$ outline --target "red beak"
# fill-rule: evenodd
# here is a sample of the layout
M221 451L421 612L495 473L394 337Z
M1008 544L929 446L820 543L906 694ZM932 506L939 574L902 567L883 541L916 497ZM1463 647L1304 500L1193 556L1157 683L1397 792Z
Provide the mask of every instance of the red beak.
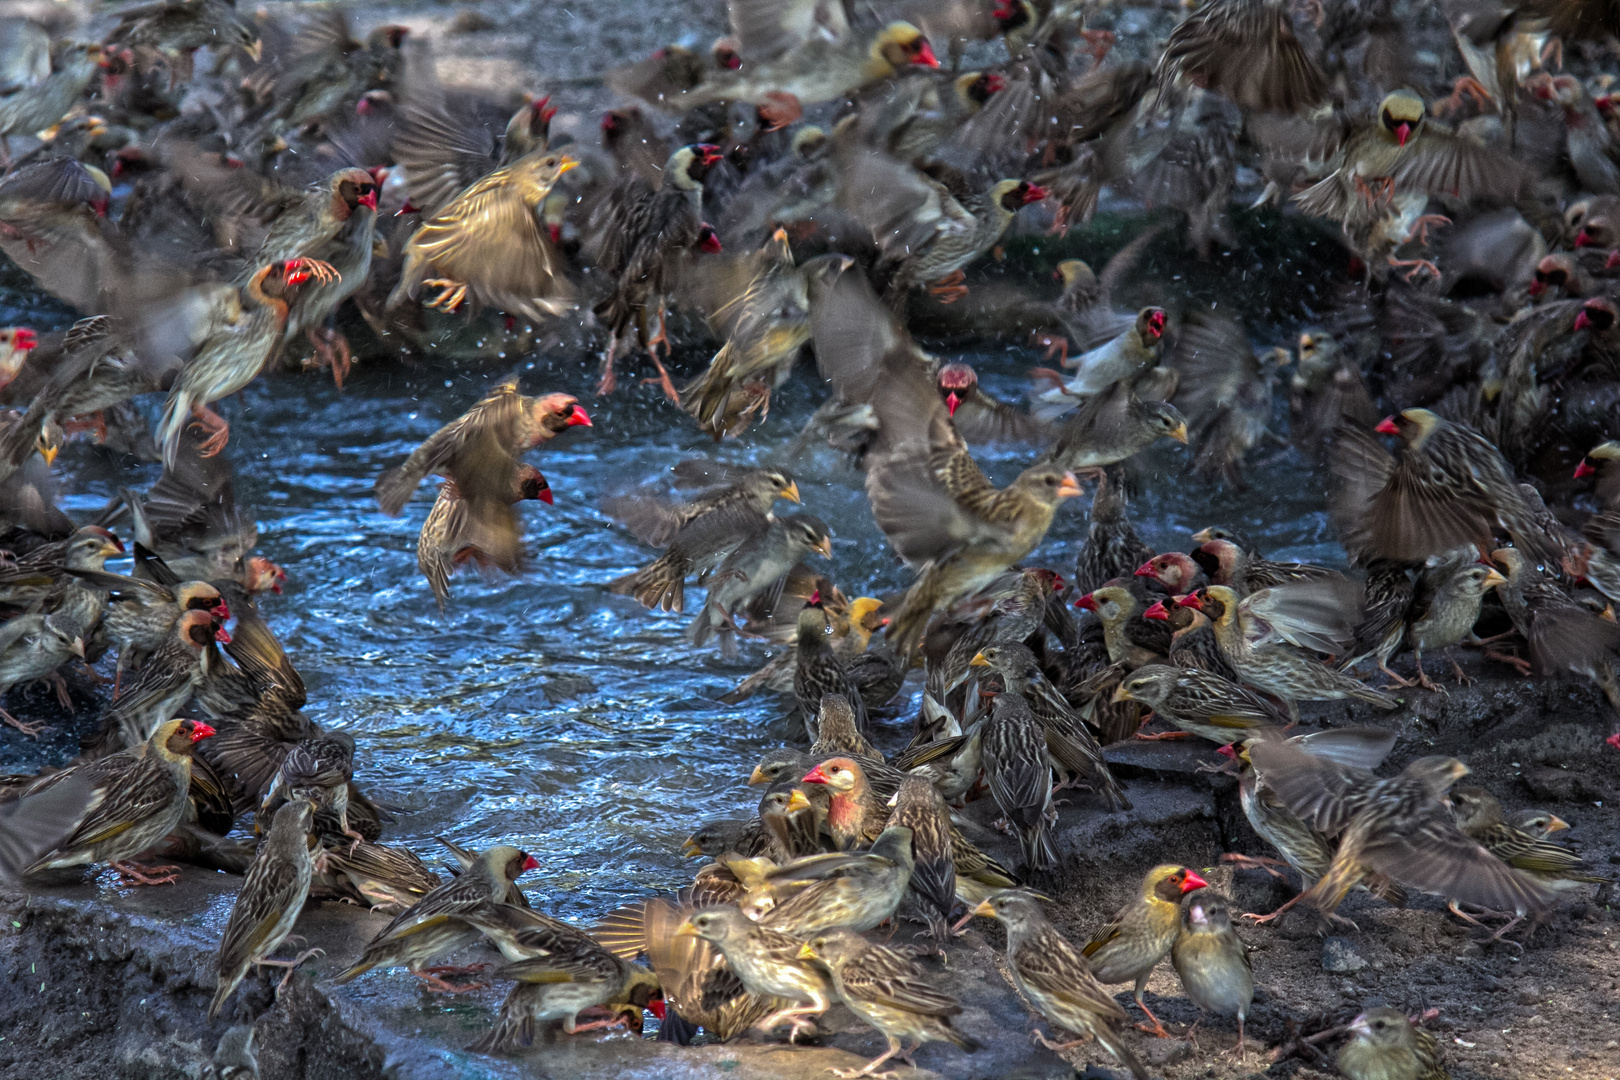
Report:
M1048 197L1048 191L1036 184L1029 184L1024 194L1024 203L1027 205L1040 202Z
M554 498L550 487L544 487L538 492L536 498L548 505L554 505Z
M215 630L215 641L221 644L229 644L232 639L227 630L222 625Z
M1395 132L1397 136L1399 146L1404 147L1411 133L1411 125L1403 122L1396 128Z
M920 41L916 53L911 62L932 68L938 68L940 64L928 41L925 39Z
M37 348L38 342L34 331L28 328L19 328L14 331L12 345L15 350L25 351Z
M1091 593L1087 593L1079 598L1075 604L1076 608L1093 611L1096 611L1096 603Z
M1143 613L1143 618L1148 619L1164 621L1168 621L1169 617L1168 613L1162 601L1157 601Z
M1591 321L1586 311L1582 310L1577 316L1572 327L1576 330L1586 329L1591 326Z
M820 765L817 765L808 773L803 777L801 782L810 783L827 784L831 782L822 771Z
M1590 463L1589 459L1583 458L1579 463L1576 468L1573 475L1574 479L1580 479L1597 474L1597 469Z
M1222 756L1232 760L1236 760L1238 755L1233 744L1227 744L1227 745L1217 748L1216 752Z
M549 238L554 245L561 244L561 228L559 224L554 223L547 226Z
M227 621L231 618L231 614L227 604L222 600L209 610L213 615L222 622Z
M1379 433L1391 435L1397 435L1400 433L1394 416L1388 416L1376 426L1375 431Z
M520 872L526 872L531 870L538 869L540 865L533 855L528 855L525 859Z
M1606 744L1620 751L1620 733L1617 733L1608 737L1605 741Z
M666 1002L661 998L653 998L648 1003L648 1010L661 1022L665 1020L667 1013Z
M573 409L566 422L566 426L594 426L592 422L584 410L576 404Z
M1533 297L1541 295L1546 289L1546 285L1541 279L1535 279L1528 286L1528 294Z
M1190 593L1174 598L1177 606L1190 608L1199 611L1203 611L1203 605L1201 600L1195 593Z
M357 201L358 205L367 207L375 211L377 208L377 190L374 188L361 196Z
M1201 888L1207 887L1208 883L1193 871L1190 868L1186 870L1186 875L1181 887L1182 894Z
M716 232L711 230L704 235L699 247L704 253L711 254L717 254L722 252L723 248L722 243Z
M1150 559L1135 570L1133 576L1145 576L1157 579L1157 570L1153 564L1153 560Z
M214 736L216 733L215 729L206 723L199 721L194 721L194 726L191 735L191 742L193 743Z
M1605 270L1613 269L1620 265L1620 250L1614 250L1609 253L1605 263Z
M408 198L398 211L396 211L395 217L401 216L410 213L419 213L420 209L413 204Z
M1593 245L1595 241L1587 231L1583 228L1577 235L1574 241L1574 246L1581 247Z
M945 398L949 416L954 417L954 413L961 404L961 400L953 390Z

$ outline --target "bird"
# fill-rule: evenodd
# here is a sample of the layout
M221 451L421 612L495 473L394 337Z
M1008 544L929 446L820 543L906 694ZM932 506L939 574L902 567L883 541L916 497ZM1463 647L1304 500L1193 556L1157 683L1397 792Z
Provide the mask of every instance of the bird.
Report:
M1223 0L1200 7L1175 27L1164 46L1155 73L1162 87L1180 80L1221 93L1241 108L1298 114L1326 101L1328 79L1295 35L1288 5L1277 0Z
M468 300L540 323L571 308L573 289L563 271L563 262L536 213L560 178L579 163L573 157L542 150L527 155L475 181L417 229L406 244L399 281L387 301L394 308L408 298L415 299L423 286L442 290L426 306L453 312Z
M1150 1074L1128 1045L1119 1038L1119 1026L1127 1019L1124 1011L1094 976L1084 956L1051 924L1032 895L1015 891L1000 891L981 901L969 915L997 918L1007 930L1007 960L1015 984L1051 1024L1079 1036L1075 1041L1056 1045L1037 1031L1036 1040L1051 1049L1068 1049L1093 1039L1140 1080L1149 1080Z
M1243 740L1258 729L1286 725L1286 719L1272 703L1242 686L1205 671L1161 665L1145 665L1127 675L1113 695L1115 701L1136 701L1151 708L1156 715L1178 728L1222 745Z
M979 1043L955 1030L950 1019L961 1012L960 1002L932 986L927 976L911 957L887 946L871 942L846 927L818 933L800 946L799 956L827 968L839 1000L855 1014L884 1035L888 1043L887 1051L858 1070L832 1070L841 1077L869 1075L885 1062L896 1056L916 1067L904 1045L907 1038L913 1040L913 1051L926 1041L948 1041L967 1054L979 1049Z
M519 527L510 507L519 502L533 500L553 504L552 489L542 473L533 466L522 462L513 472L514 483L507 506L489 502L473 503L463 497L454 480L444 480L418 536L417 563L442 612L449 597L448 579L458 567L468 564L516 571L521 565Z
M17 615L0 627L0 689L3 693L18 684L49 676L72 656L84 657L85 648L81 630L66 619L51 615ZM22 721L0 708L0 720L26 735L37 737L44 729L42 724Z
M1184 903L1180 928L1171 949L1171 962L1189 998L1202 1010L1219 1014L1236 1014L1238 1026L1238 1054L1243 1052L1245 1018L1254 996L1254 978L1247 946L1233 930L1226 902L1220 897L1201 892L1189 897Z
M229 643L232 639L211 610L188 610L173 622L169 636L134 677L126 684L102 718L102 731L114 750L137 746L146 742L157 728L171 719L190 699L195 689L206 676L214 642Z
M1170 953L1181 925L1181 901L1185 895L1207 887L1207 882L1190 868L1164 863L1151 869L1143 878L1135 898L1113 915L1081 950L1096 980L1104 985L1135 980L1134 1000L1153 1024L1152 1033L1166 1038L1163 1027L1141 998L1153 969Z
M484 851L471 868L430 892L393 919L366 946L361 956L333 980L342 985L377 967L407 966L412 974L434 989L452 993L466 990L441 977L459 969L427 966L432 959L477 940L480 932L460 916L502 902L520 893L514 881L523 873L539 866L538 860L522 850L506 845L496 845Z
M753 1025L767 1034L786 1020L791 1026L789 1041L794 1043L800 1034L814 1029L812 1018L821 1016L833 1004L834 992L830 979L800 955L802 940L754 922L733 906L696 911L676 929L676 935L696 936L716 946L747 992L757 996L770 996L782 999L783 1006Z
M284 801L306 800L313 804L318 815L334 817L339 831L353 842L349 849L366 839L349 824L349 800L354 770L354 737L346 731L334 732L302 740L288 750L263 797L257 816L262 821ZM322 830L317 816L314 828L318 835Z
M825 696L831 694L844 697L853 712L857 732L864 731L867 725L866 706L858 688L845 670L843 663L826 641L833 631L826 612L819 604L806 605L797 618L797 660L794 675L794 692L809 731L811 727L811 718L818 715Z
M996 695L983 741L984 777L1003 819L1019 834L1024 861L1032 871L1053 868L1057 857L1048 832L1048 816L1051 812L1052 773L1048 758L1047 734L1021 694L1010 691Z
M1504 862L1559 890L1576 888L1583 884L1609 884L1615 879L1599 874L1571 849L1554 843L1506 820L1500 801L1487 790L1476 786L1465 786L1453 789L1450 799L1452 813L1462 831Z
M1379 1007L1366 1010L1353 1019L1349 1026L1350 1038L1336 1055L1335 1064L1339 1071L1351 1080L1449 1080L1449 1074L1443 1064L1437 1040L1429 1033L1413 1026L1405 1015L1393 1008Z
M182 718L161 724L147 742L119 753L43 776L24 789L9 827L19 831L39 826L38 815L49 814L58 839L20 872L24 875L90 863L106 863L132 884L149 885L173 883L175 867L144 867L131 861L156 845L179 824L186 811L194 744L215 734L210 724ZM45 797L53 787L70 779L87 784L84 801L64 808L59 800Z
M268 959L290 935L309 895L317 845L312 835L314 804L298 798L283 805L275 815L232 908L219 948L217 986L207 1014L211 1023L252 966L270 964L288 968L280 987L284 987L300 963L314 955L323 955L320 949L308 950L292 960L280 961Z

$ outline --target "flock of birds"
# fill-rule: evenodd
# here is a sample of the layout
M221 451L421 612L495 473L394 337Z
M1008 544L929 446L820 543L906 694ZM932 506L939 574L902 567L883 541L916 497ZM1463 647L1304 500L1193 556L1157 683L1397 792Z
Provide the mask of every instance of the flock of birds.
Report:
M1601 70L1620 20L1603 0L1450 1L1422 12L1382 0L1214 0L1178 13L1164 41L1087 27L1103 6L1047 0L729 0L733 33L701 51L673 45L602 80L624 102L601 121L601 147L553 131L550 99L441 86L426 42L397 25L356 38L343 10L313 7L284 22L216 0L161 0L108 15L100 43L21 19L0 21L0 251L83 319L64 332L0 331L0 662L0 693L44 679L69 703L62 671L117 652L111 703L68 767L0 780L0 880L101 864L142 885L175 880L145 854L246 874L222 940L212 1021L253 968L274 960L311 896L397 913L337 981L400 965L438 992L466 991L465 970L434 962L487 938L513 988L480 1050L512 1053L544 1035L662 1019L662 1037L808 1036L837 1001L888 1039L863 1075L931 1040L976 1049L925 965L974 916L1004 924L1010 977L1055 1031L1095 1043L1146 1079L1108 984L1143 987L1167 956L1193 1003L1243 1024L1255 983L1228 905L1192 867L1154 867L1131 902L1082 946L1060 934L1029 887L1059 865L1054 790L1086 790L1071 813L1108 814L1131 806L1101 749L1154 722L1221 747L1257 834L1304 879L1298 900L1327 922L1352 888L1401 904L1407 890L1440 893L1465 920L1542 916L1565 890L1613 883L1551 837L1566 824L1548 813L1509 814L1454 758L1425 757L1380 778L1395 733L1373 725L1290 735L1301 702L1344 700L1377 712L1439 687L1422 662L1466 642L1517 673L1590 681L1620 711L1620 443L1606 441L1620 398L1620 121ZM470 320L516 343L575 331L603 342L598 394L613 393L623 354L645 357L661 390L716 441L743 436L808 350L831 390L791 452L838 452L863 472L872 515L915 579L901 595L849 598L814 557L832 555L827 522L774 507L801 498L789 468L690 461L675 468L678 501L648 490L608 496L602 510L661 555L608 587L653 608L684 611L688 581L707 588L690 640L734 655L738 635L773 641L778 653L725 700L769 689L797 701L810 746L765 753L749 782L765 788L755 817L704 823L686 847L710 859L687 889L615 911L588 932L532 909L516 880L538 861L517 848L450 849L449 879L380 837L389 815L355 784L353 737L307 720L303 680L255 606L284 581L233 495L228 423L211 407L279 363L330 368L338 389L355 357L339 315L392 350L427 351ZM442 607L458 569L522 570L521 501L551 497L528 453L593 422L573 395L526 395L509 379L376 481L381 509L397 515L429 475L443 478L418 543L419 566ZM1342 292L1295 350L1254 351L1238 311L1112 306L1150 239L1170 226L1198 256L1239 246L1231 211L1236 190L1325 224L1349 253ZM1268 559L1233 530L1211 525L1183 552L1148 549L1129 522L1130 458L1164 438L1187 444L1200 477L1233 485L1270 432L1277 363L1286 363L1290 441L1330 476L1330 508L1352 572ZM1061 233L1090 219L1104 193L1174 210L1097 271L1068 260L1055 301L966 278L1016 221ZM160 480L81 523L56 507L55 453L75 437L164 464ZM1370 1009L1350 1023L1336 1065L1353 1080L1444 1078L1435 1040L1394 1009ZM941 362L911 337L962 318L986 336L1057 359L1033 373L1028 409L993 398L967 364ZM1088 529L1071 576L1024 564L1082 482L1093 485ZM987 794L1019 848L1016 870L987 855L957 808ZM868 722L922 669L912 741L884 754ZM672 331L719 344L704 372L679 389L666 368ZM1034 463L998 488L969 449L991 441L1029 444ZM1410 29L1428 19L1456 50L1419 64ZM869 931L919 921L927 948L877 941ZM963 52L995 49L995 63L963 73ZM133 402L165 395L154 431ZM40 727L0 710L18 740Z

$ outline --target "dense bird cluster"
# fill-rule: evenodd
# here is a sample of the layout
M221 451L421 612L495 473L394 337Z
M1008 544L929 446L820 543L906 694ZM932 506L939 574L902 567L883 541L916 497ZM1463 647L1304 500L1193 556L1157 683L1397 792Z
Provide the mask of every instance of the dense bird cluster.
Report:
M1093 1041L1138 1078L1148 1077L1109 984L1132 984L1140 1011L1149 974L1167 957L1196 1006L1244 1026L1255 979L1230 906L1193 867L1156 866L1124 909L1081 944L1054 928L1037 888L1065 859L1054 792L1071 788L1069 815L1108 815L1132 805L1103 748L1129 738L1197 737L1220 746L1253 829L1304 881L1298 901L1325 925L1357 887L1397 905L1414 891L1442 895L1461 919L1536 923L1567 890L1612 882L1551 836L1561 819L1508 813L1456 758L1422 757L1380 776L1397 738L1377 717L1441 686L1423 664L1468 643L1512 673L1592 682L1620 713L1620 442L1620 116L1606 91L1620 19L1608 0L1447 1L1424 13L1384 0L1211 0L1130 41L1088 25L1102 5L1041 0L730 0L731 34L698 51L674 45L603 78L618 100L591 138L552 132L552 104L440 83L429 43L398 25L357 33L345 11L315 6L280 20L218 0L158 0L78 29L0 21L0 252L82 319L63 332L0 330L0 692L63 674L115 654L111 701L74 762L0 787L0 881L94 863L145 885L175 880L143 854L246 874L222 941L212 1020L255 966L301 964L275 957L310 898L340 899L395 914L336 981L401 966L440 993L467 990L466 971L434 962L487 938L514 988L478 1050L513 1053L546 1035L660 1019L666 1038L809 1038L837 1002L888 1040L863 1075L931 1040L976 1050L926 966L974 916L1005 926L1007 975L1057 1035ZM354 359L427 352L472 321L518 352L572 333L602 344L597 395L613 393L624 356L644 357L660 390L715 441L743 437L808 352L828 393L780 466L681 462L675 500L651 489L603 493L602 510L658 556L605 587L653 609L685 611L689 581L706 590L689 641L735 656L740 636L772 642L776 655L724 700L769 690L798 705L808 745L763 754L757 816L703 823L686 846L709 859L688 888L614 911L588 931L534 910L516 880L538 861L515 847L449 848L449 878L381 838L390 815L357 786L353 738L306 719L304 681L256 608L284 580L235 497L220 403L275 365L329 368L338 393ZM420 569L442 609L460 567L516 573L527 563L517 503L553 498L528 453L593 423L574 395L526 393L509 378L375 481L380 509L397 515L430 475L442 479L417 545ZM1203 482L1242 486L1246 458L1270 439L1280 363L1292 444L1320 465L1348 569L1270 560L1232 529L1205 527L1183 551L1154 552L1131 527L1132 457L1165 439L1185 444ZM1240 310L1113 305L1148 243L1169 227L1197 258L1241 246L1231 209L1240 192L1339 238L1350 272L1295 348L1256 352ZM834 522L774 508L802 497L790 469L810 452L835 453L862 472L873 519L914 576L903 593L849 598L829 567ZM1172 209L1098 271L1068 259L1056 300L987 288L966 273L1014 235L1082 228L1105 199ZM77 522L57 507L53 459L75 437L164 463L159 482ZM1444 1078L1435 1040L1398 1011L1372 1007L1349 1024L1337 1067L1354 1080ZM992 398L973 371L917 344L963 312L987 335L1059 365L1031 371L1028 408ZM1091 487L1089 528L1070 573L1027 563L1083 484ZM959 810L987 796L1019 853L1004 866ZM1347 701L1366 725L1292 734L1303 702ZM706 369L679 388L670 373L672 333L715 344ZM991 441L1028 446L1025 467L998 487L973 457ZM1442 18L1455 52L1418 59L1407 27ZM880 750L875 716L914 716L910 742ZM0 710L11 740L36 736L41 724ZM871 934L914 919L927 946Z

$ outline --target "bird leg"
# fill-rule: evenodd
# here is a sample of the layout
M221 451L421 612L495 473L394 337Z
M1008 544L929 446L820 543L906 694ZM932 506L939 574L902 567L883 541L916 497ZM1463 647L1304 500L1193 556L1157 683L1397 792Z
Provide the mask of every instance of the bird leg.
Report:
M826 1005L813 1002L808 1005L797 1005L780 1010L761 1021L756 1026L758 1030L768 1033L784 1020L790 1021L792 1026L789 1036L789 1043L794 1044L800 1031L806 1028L814 1029L813 1018L825 1010Z
M1501 928L1493 933L1481 943L1487 944L1506 939L1502 936L1523 921L1523 916L1515 913L1494 911L1481 908L1481 915L1490 918L1499 918L1509 920ZM1453 900L1448 902L1448 909L1455 915L1466 922L1482 929L1490 929L1481 920L1462 911L1458 901ZM1507 943L1516 947L1523 948L1516 942L1508 941Z
M769 91L762 95L762 99L756 106L756 111L759 118L767 122L766 131L775 131L783 129L800 119L803 114L802 104L796 96L784 91Z
M609 341L602 360L600 379L595 393L598 397L613 393L616 388L616 373L614 367L615 355L617 351L618 341L616 333L610 332Z
M879 1066L897 1055L914 1068L910 1055L903 1051L903 1041L890 1037L888 1048L882 1055L866 1064L862 1069L844 1069L829 1067L828 1071L842 1080L852 1080L857 1077L876 1075L881 1080L888 1078L895 1078L899 1075L892 1069L880 1073L876 1072Z
M1138 1006L1153 1024L1151 1028L1140 1024L1136 1025L1137 1029L1161 1038L1169 1038L1170 1034L1158 1019L1145 1004L1142 997L1142 990L1138 989L1133 997Z
M1455 659L1450 661L1456 681L1459 686L1465 686L1470 685L1474 682L1473 678L1466 675L1461 668Z
M1437 214L1424 214L1416 219L1407 233L1405 242L1412 242L1414 239L1426 246L1429 242L1427 233L1428 229L1452 225L1451 219L1443 215Z
M1539 58L1543 67L1549 67L1555 62L1560 71L1563 67L1563 50L1562 39L1556 36L1551 38L1543 48Z
M490 984L478 982L461 985L448 982L443 976L453 974L465 974L469 975L488 967L483 964L458 966L436 966L417 971L412 970L411 974L426 984L427 988L434 992L454 994L465 993L485 988Z
M1224 853L1218 861L1232 863L1242 868L1255 869L1260 869L1280 880L1286 880L1286 876L1275 868L1288 866L1287 862L1267 857L1255 857L1237 853Z
M59 671L53 671L48 677L52 684L59 704L71 713L76 711L73 706L71 695L65 679Z
M424 306L452 313L457 310L465 300L468 289L467 284L444 278L424 279L421 284L442 290L438 296Z
M1416 259L1404 260L1390 256L1387 260L1389 266L1396 269L1409 268L1403 276L1404 280L1410 283L1419 274L1425 272L1431 273L1437 280L1441 277L1441 273L1437 266L1431 261L1426 259Z
M630 1016L620 1013L609 1017L580 1024L576 1023L574 1018L570 1017L564 1024L564 1030L569 1034L576 1034L582 1032L597 1030L605 1030L617 1027L622 1027L629 1031L631 1023Z
M315 356L304 364L306 368L324 367L331 370L336 388L340 391L352 365L352 351L346 337L334 328L312 328L306 331L306 336L315 351Z
M1192 733L1179 730L1149 734L1144 734L1139 731L1134 734L1134 739L1146 741L1162 741L1186 739L1192 737Z
M1055 1043L1049 1040L1041 1030L1037 1029L1031 1032L1032 1042L1045 1047L1055 1052L1064 1052L1082 1046L1091 1040L1087 1036L1063 1043Z
M126 884L146 886L172 884L178 881L179 866L171 865L143 866L130 861L110 862L109 867L119 874Z
M228 422L204 403L197 403L192 410L193 423L190 427L209 433L200 445L200 457L216 457L228 443L229 433Z
M1390 684L1380 687L1381 690L1404 689L1412 687L1415 683L1406 679L1393 671L1387 666L1387 661L1382 659L1378 663L1378 669L1389 678L1394 681Z
M668 398L675 404L680 405L680 398L663 363L657 354L657 346L662 344L665 360L670 356L670 344L667 333L667 311L662 299L659 306L657 334L647 340L647 352L659 374L656 378L643 379L644 383L657 382Z
M290 981L298 967L303 963L312 958L326 956L324 950L319 948L312 948L300 952L293 959L282 960L266 958L256 962L261 966L285 967L286 971L283 977L277 985L276 992L278 996Z
M1445 692L1444 687L1429 678L1423 668L1420 652L1414 650L1414 661L1417 673L1417 685L1426 690Z
M964 283L965 277L964 270L958 269L945 277L935 281L926 289L929 294L939 297L942 304L949 304L959 301L967 295L968 289Z
M1389 177L1378 178L1375 182L1379 190L1376 196L1372 186L1360 176L1356 175L1353 179L1354 186L1369 207L1373 207L1382 202L1389 202L1393 196L1393 179Z
M1454 112L1462 108L1464 96L1471 97L1480 108L1494 105L1494 98L1484 86L1470 75L1463 75L1455 81L1451 95L1436 106L1437 111L1445 113Z
M1508 664L1516 668L1521 676L1529 677L1533 670L1533 665L1525 659L1493 650L1484 650L1483 657Z
M1066 335L1058 334L1045 334L1037 332L1033 334L1031 340L1033 345L1044 349L1044 359L1049 363L1056 353L1061 366L1067 365L1069 342Z
M16 729L24 735L36 738L48 728L43 722L21 722L4 709L0 707L0 721Z
M1251 913L1242 913L1237 917L1252 920L1256 926L1275 920L1299 902L1304 893L1299 893L1269 914L1262 915Z

